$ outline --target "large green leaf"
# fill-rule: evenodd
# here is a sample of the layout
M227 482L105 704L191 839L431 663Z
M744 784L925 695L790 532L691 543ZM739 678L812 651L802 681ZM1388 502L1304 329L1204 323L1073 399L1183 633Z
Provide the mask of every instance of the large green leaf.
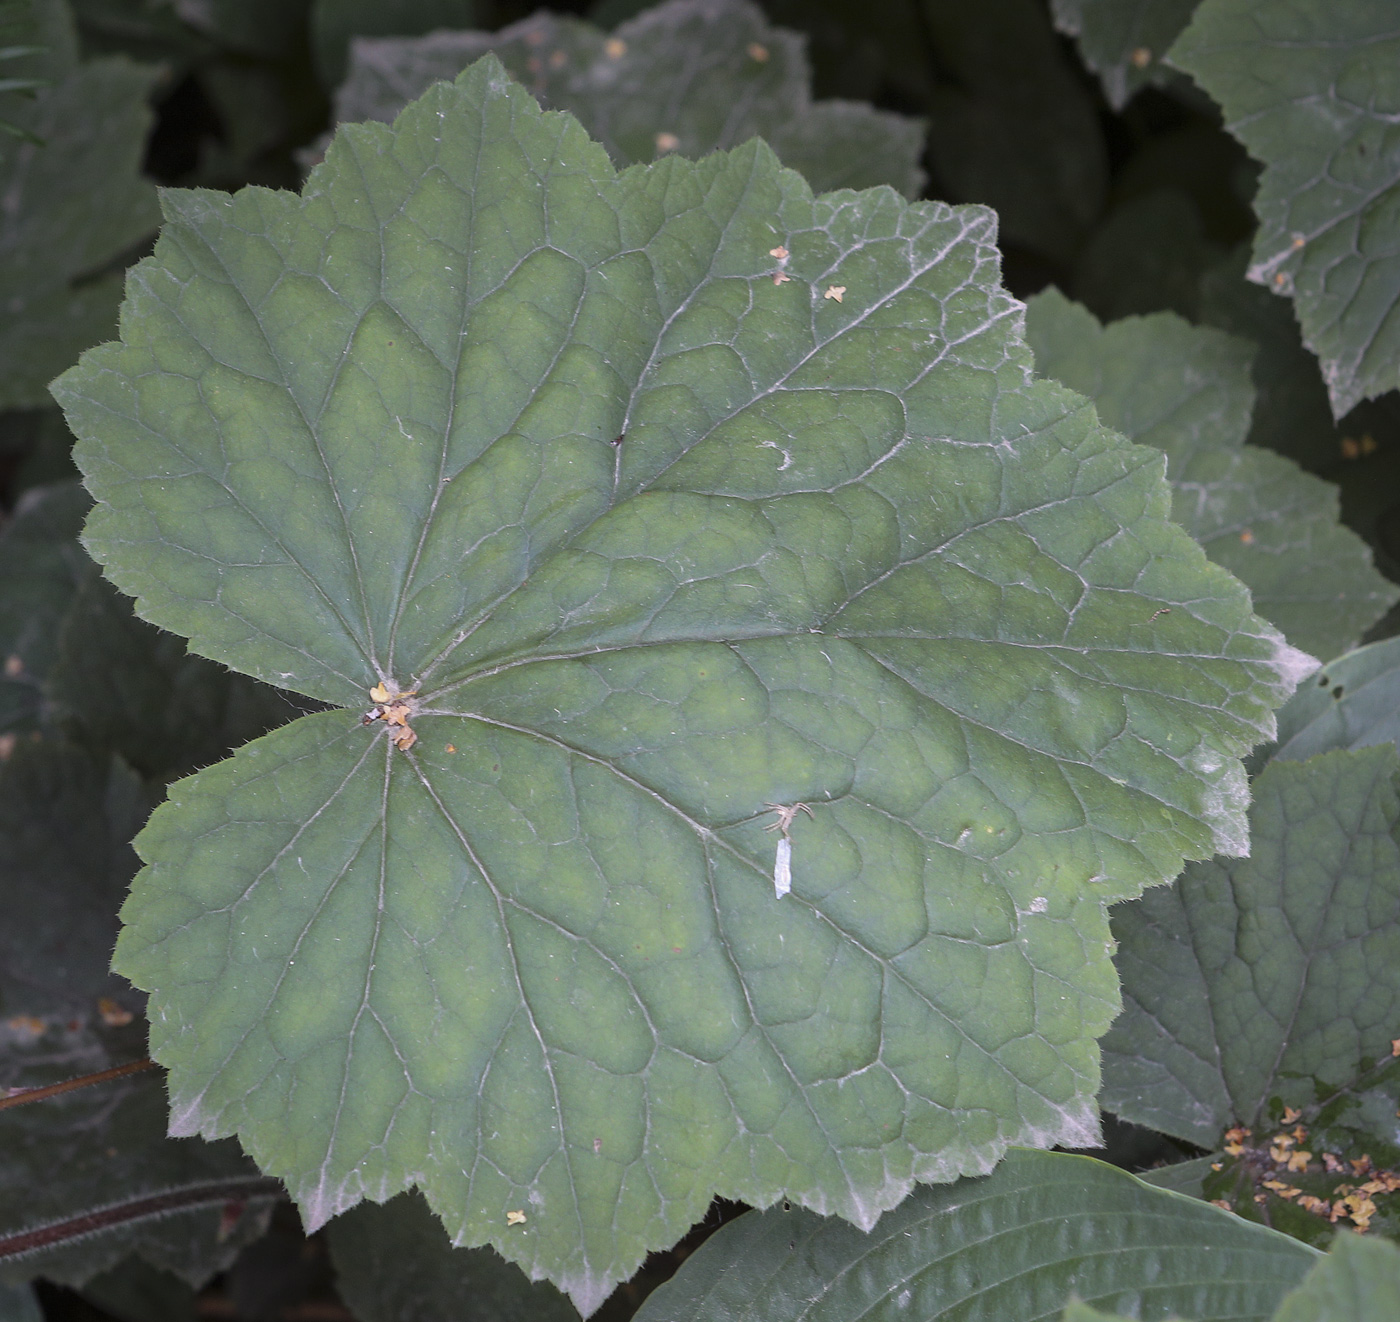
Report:
M302 718L172 789L137 845L148 864L126 905L117 966L153 996L152 1052L171 1069L173 1133L238 1134L260 1165L286 1179L312 1227L359 1201L418 1184L458 1244L492 1244L590 1309L656 1245L672 1243L718 1192L765 1204L782 1195L868 1225L916 1182L988 1169L1012 1141L1085 1143L1096 1133L1097 1039L1118 1006L1104 905L1176 874L1183 857L1245 849L1243 750L1273 732L1272 710L1311 664L1249 610L1247 592L1172 524L1160 456L1104 429L1079 395L1032 378L1017 305L999 286L990 212L905 202L889 188L818 199L762 145L617 173L571 117L543 112L490 56L384 125L344 128L303 195L167 193L169 222L155 254L132 273L123 334L57 383L95 497L86 543L144 615L226 664L347 709ZM402 752L387 738L380 690L417 689L387 714L411 719L417 744ZM792 896L774 898L775 854L791 850Z
M1336 659L1300 688L1278 713L1277 745L1269 754L1275 759L1301 761L1322 752L1385 743L1400 745L1400 639L1390 639L1357 649Z
M118 905L137 862L129 840L150 809L151 795L126 767L47 742L21 747L0 768L0 892L5 902L5 921L0 924L0 1089L43 1085L140 1059L145 1052L141 996L108 969ZM133 1252L198 1284L229 1263L242 1244L262 1231L270 1188L232 1143L166 1138L166 1104L158 1076L147 1073L0 1112L0 1283L25 1281L37 1275L76 1285ZM262 1200L225 1224L225 1204L249 1197ZM16 1252L26 1237L56 1226L51 1242Z
M1305 344L1319 357L1335 417L1340 417L1359 402L1400 385L1400 271L1394 262L1394 235L1400 223L1400 187L1396 183L1397 137L1393 125L1400 108L1400 29L1392 0L1205 0L1169 53L1170 61L1192 75L1221 105L1228 128L1265 167L1254 203L1260 222L1254 242L1249 278L1293 298Z
M38 141L0 134L0 192L5 198L0 233L0 408L30 407L48 402L44 387L84 349L112 334L122 290L121 275L106 270L125 250L151 232L158 221L154 187L137 174L150 116L144 101L157 70L138 67L120 56L79 64L72 28L63 0L31 0L43 15L44 52L25 61L25 70L50 82L29 101L9 105L5 115Z
M1080 1155L1015 1152L989 1177L918 1191L866 1233L840 1222L786 1207L748 1213L716 1231L638 1311L637 1322L838 1322L918 1318L949 1322L1034 1322L1057 1318L1071 1297L1143 1318L1163 1318L1176 1311L1190 1318L1264 1322L1286 1290L1322 1256L1295 1242L1196 1201L1150 1187L1114 1167Z
M800 36L771 26L750 0L671 0L622 25L611 35L580 20L541 13L498 32L438 32L417 38L354 42L347 79L336 96L336 116L340 121L390 120L438 79L451 78L489 50L546 106L573 112L619 164L652 160L673 150L692 158L763 136L785 164L802 172L816 191L888 183L912 198L920 193L925 178L918 162L923 146L922 122L856 102L811 100L809 70Z
M439 1221L419 1196L405 1193L380 1206L365 1202L334 1220L325 1232L336 1272L336 1290L359 1322L577 1322L577 1312L550 1284L528 1282L520 1270L489 1249L453 1249Z
M1254 1128L1269 1124L1271 1100L1299 1106L1314 1100L1307 1079L1332 1092L1354 1083L1372 1061L1387 1059L1400 1016L1400 805L1396 792L1397 749L1389 745L1333 752L1301 762L1272 761L1255 781L1249 859L1191 864L1175 884L1115 910L1113 924L1126 1007L1104 1041L1104 1105L1120 1116L1210 1148L1231 1124Z
M1352 644L1400 598L1400 591L1373 568L1370 548L1339 521L1336 489L1272 452L1243 445L1254 397L1248 371L1253 346L1218 331L1192 326L1170 312L1101 325L1090 312L1051 288L1028 302L1027 333L1039 370L1092 397L1102 420L1132 439L1164 450L1174 491L1173 514L1213 558L1250 586L1256 608L1305 651L1331 654Z
M1198 0L1138 0L1130 5L1118 0L1050 0L1056 28L1075 37L1086 64L1100 77L1107 99L1115 110L1122 110L1134 94L1145 86L1168 83L1172 73L1160 60L1190 18Z
M1363 1239L1353 1234L1340 1234L1326 1258L1316 1264L1297 1288L1284 1299L1275 1317L1275 1322L1381 1322L1400 1316L1400 1249L1383 1240Z

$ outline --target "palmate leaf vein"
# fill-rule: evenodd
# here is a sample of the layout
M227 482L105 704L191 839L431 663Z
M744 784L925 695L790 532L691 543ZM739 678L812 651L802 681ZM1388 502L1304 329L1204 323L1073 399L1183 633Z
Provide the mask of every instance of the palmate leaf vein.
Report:
M340 609L298 559L290 554L279 536L240 499L221 479L217 479L230 496L289 557L327 603L370 665L375 652L372 619L357 550L334 471L325 454L317 428L306 412L298 393L281 369L278 380L297 413L314 448L332 494L342 525L344 543L352 563L366 635L362 640ZM220 250L207 242L203 247L224 274L230 287L238 293L258 330L264 348L274 363L283 370L283 362L266 331L261 318L230 270ZM170 314L216 363L220 361L178 310L169 308ZM194 383L211 419L218 415L206 397L203 379L197 379ZM238 371L240 375L253 375L221 362L226 370ZM332 381L344 362L344 356L335 366ZM218 427L221 450L223 446L223 427ZM334 386L326 392L330 398Z
M300 839L332 805L355 777L373 752L375 744L370 742L349 769L335 789L314 812L310 813L288 840L255 876L240 896L230 905L209 912L227 912L232 916L240 905L250 898L259 885L293 849ZM284 967L280 970L263 1007L264 1013L275 1000L294 963L294 957L315 924L318 917L331 898L339 882L350 869L349 862L331 881L292 945ZM235 1036L228 1052L220 1063L219 1072L227 1067L244 1043L244 1036ZM376 824L370 823L351 857L351 863L374 833ZM190 1101L190 1107L197 1105L199 1098Z

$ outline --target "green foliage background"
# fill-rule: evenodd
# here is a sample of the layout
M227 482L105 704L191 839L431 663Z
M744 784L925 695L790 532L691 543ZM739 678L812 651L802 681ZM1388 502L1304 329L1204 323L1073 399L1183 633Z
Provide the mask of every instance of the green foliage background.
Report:
M1394 8L1383 0L896 0L598 0L536 12L515 0L2 0L0 14L0 1087L18 1091L153 1058L160 1067L0 1111L0 1319L332 1316L363 1319L534 1318L1393 1318L1400 1310L1400 638L1400 449Z

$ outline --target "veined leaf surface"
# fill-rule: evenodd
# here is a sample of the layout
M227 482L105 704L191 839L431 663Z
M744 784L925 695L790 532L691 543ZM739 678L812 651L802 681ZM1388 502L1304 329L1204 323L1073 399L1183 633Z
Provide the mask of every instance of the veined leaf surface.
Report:
M1205 0L1169 52L1169 62L1189 73L1220 104L1227 127L1265 168L1253 203L1259 219L1249 271L1249 278L1293 300L1305 344L1318 356L1335 416L1400 384L1400 289L1391 237L1400 211L1395 120L1400 108L1400 23L1391 0Z
M570 116L545 112L488 57L385 124L345 128L302 193L167 193L164 237L131 277L120 343L96 349L57 385L96 501L85 542L146 618L191 638L193 650L341 708L299 719L174 787L144 832L116 966L152 996L152 1053L170 1068L174 1133L238 1134L261 1167L286 1179L309 1224L416 1183L459 1244L490 1244L591 1311L652 1247L673 1242L718 1192L766 1205L779 1196L868 1225L919 1181L988 1170L1011 1142L1084 1143L1096 1132L1097 1045L1119 1004L1104 905L1176 874L1183 858L1246 848L1242 752L1273 731L1272 711L1310 664L1250 611L1246 591L1172 524L1161 457L1102 428L1081 396L1032 378L1019 307L1000 286L991 212L906 201L889 189L814 197L764 146L616 171ZM774 897L774 806L803 804L790 823L792 895Z

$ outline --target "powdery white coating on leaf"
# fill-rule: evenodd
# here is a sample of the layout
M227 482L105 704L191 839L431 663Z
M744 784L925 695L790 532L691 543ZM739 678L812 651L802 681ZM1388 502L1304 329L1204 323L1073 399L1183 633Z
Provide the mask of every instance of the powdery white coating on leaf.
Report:
M167 1065L181 1133L236 1133L256 1161L285 1180L312 1227L355 1201L418 1184L457 1244L489 1245L588 1308L701 1216L715 1192L763 1205L780 1198L867 1226L919 1182L989 1171L1013 1142L1085 1144L1097 1132L1098 1038L1119 1009L1104 905L1169 877L1233 829L1239 756L1262 736L1285 686L1276 635L1251 613L1246 592L1172 523L1161 458L1103 429L1080 395L1033 380L986 208L907 203L889 188L816 197L762 145L616 172L568 115L544 113L488 59L384 124L346 128L301 196L167 194L168 232L132 277L124 343L97 350L59 384L96 499L87 542L143 611L207 654L332 702L175 786L136 844L147 865L125 906L116 966L152 994L151 1054ZM410 751L360 723L370 690L390 676L417 690ZM819 804L800 826L800 888L775 903L770 805Z

